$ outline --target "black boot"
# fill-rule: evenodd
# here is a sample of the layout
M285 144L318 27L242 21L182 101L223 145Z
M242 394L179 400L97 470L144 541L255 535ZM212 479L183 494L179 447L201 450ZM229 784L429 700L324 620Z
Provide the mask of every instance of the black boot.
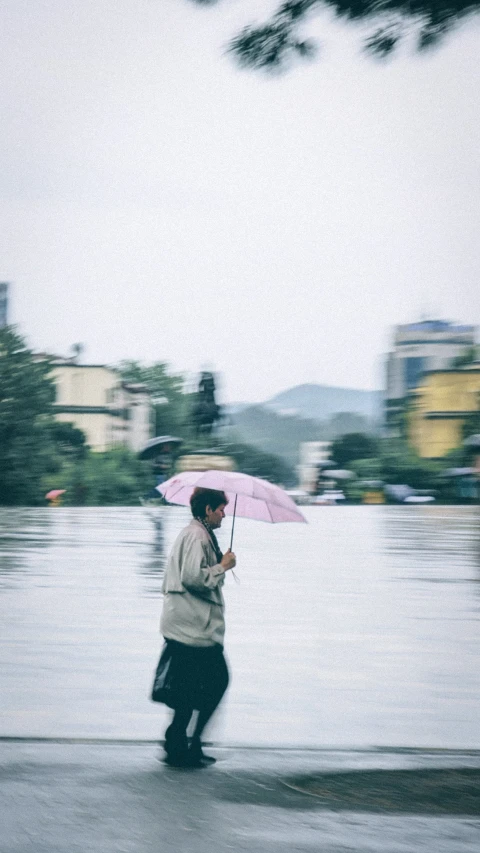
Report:
M167 729L165 733L165 740L164 744L165 754L164 762L171 766L182 767L191 766L191 758L188 747L188 742L186 732L172 723Z
M196 766L200 765L204 766L212 764L216 762L216 759L212 756L205 754L203 751L200 739L193 736L191 743L189 751L190 756L192 761L196 763Z

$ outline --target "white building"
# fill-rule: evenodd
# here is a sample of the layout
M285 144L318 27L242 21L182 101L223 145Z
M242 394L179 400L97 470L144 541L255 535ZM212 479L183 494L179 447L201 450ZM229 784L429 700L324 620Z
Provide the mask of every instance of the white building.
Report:
M329 462L332 442L330 441L309 441L311 442L301 442L299 450L300 463L298 467L298 475L300 488L308 492L315 493L319 470L321 466Z
M104 365L81 365L73 361L60 361L55 363L52 372L56 387L55 416L57 420L72 423L86 434L88 445L95 451L104 451L119 445L126 446L136 452L142 448L151 436L152 408L149 393L144 385L124 383L117 371Z

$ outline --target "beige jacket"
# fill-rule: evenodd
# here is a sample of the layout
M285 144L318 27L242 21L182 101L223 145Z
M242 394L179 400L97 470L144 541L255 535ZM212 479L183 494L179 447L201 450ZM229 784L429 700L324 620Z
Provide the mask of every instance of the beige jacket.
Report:
M212 543L207 531L199 521L193 519L187 527L182 530L176 540L168 560L163 585L164 598L160 629L163 636L188 645L206 647L218 644L223 645L225 628L224 617L224 602L222 588L225 578L224 570L218 563Z

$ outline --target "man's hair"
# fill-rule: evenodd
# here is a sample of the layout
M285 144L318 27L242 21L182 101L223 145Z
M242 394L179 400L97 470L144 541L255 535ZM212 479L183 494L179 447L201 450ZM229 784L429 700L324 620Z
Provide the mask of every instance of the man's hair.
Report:
M226 494L222 491L209 489L200 487L196 487L190 499L190 503L192 514L195 518L205 519L206 509L208 505L214 511L222 504L227 504L228 500Z

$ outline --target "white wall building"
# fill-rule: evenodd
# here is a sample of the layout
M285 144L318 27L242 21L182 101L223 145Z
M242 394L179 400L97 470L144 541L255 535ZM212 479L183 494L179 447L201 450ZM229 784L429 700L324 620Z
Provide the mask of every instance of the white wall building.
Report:
M87 442L94 451L104 451L119 445L126 446L136 452L141 449L151 436L152 408L149 393L144 385L123 383L119 373L113 369L102 365L81 365L73 361L64 361L55 363L52 372L56 387L55 416L57 420L72 423L86 434Z

